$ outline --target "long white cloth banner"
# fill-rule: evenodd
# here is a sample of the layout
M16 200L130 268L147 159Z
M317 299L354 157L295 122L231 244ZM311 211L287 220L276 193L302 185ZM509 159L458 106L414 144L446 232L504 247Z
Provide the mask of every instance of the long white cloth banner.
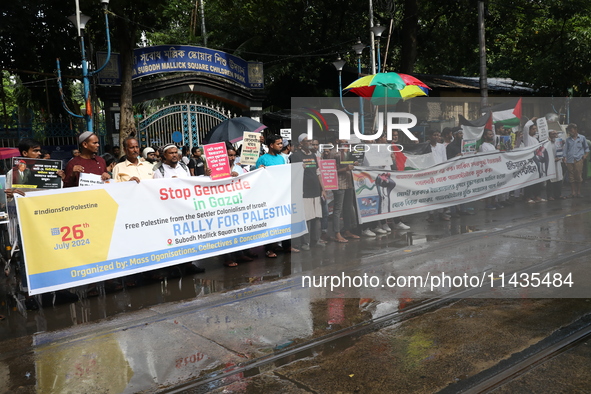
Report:
M214 181L206 177L145 180L140 183L128 182L32 193L16 199L30 294L37 294L155 269L266 244L302 235L307 231L302 197L303 169L299 166L283 165L269 167L248 173L239 177Z
M356 168L353 172L354 184L360 224L388 218L428 211L478 200L531 185L554 178L556 169L552 150L548 142L529 148L507 152L490 152L465 155L423 170L403 171L393 171Z

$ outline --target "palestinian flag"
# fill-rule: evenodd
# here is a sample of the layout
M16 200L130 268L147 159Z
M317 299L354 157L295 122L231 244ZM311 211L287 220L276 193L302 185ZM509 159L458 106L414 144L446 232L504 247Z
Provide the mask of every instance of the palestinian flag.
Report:
M511 128L520 125L520 120L522 116L522 98L506 102L489 108L492 113L492 120L494 124L499 123L507 127Z
M464 140L481 140L485 128L493 130L492 119L491 114L487 113L480 118L473 121L468 120L463 116L459 114L459 124L462 128Z
M433 166L436 164L431 151L429 142L424 142L422 143L411 143L403 145L404 149L403 152L397 151L395 153L396 165L399 170L418 170L428 168Z

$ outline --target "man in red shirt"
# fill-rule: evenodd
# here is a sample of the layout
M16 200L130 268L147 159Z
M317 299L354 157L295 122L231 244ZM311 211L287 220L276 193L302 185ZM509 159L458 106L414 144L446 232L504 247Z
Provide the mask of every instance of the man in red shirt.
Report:
M80 149L80 155L71 159L66 166L64 183L64 187L75 187L79 185L80 173L86 173L100 175L103 181L110 179L110 176L106 169L107 167L104 159L97 155L99 148L99 140L97 135L91 132L85 130L78 138Z

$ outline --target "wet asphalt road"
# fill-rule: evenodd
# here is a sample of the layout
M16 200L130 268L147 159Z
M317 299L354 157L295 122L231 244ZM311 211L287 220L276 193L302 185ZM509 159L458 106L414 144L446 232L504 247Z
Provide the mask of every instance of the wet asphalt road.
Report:
M211 381L198 391L266 392L435 392L476 374L586 315L591 308L585 288L498 288L472 296L483 298L459 301L354 338L350 336L334 342L334 350L311 346L311 353L289 365L270 364L256 378L234 373L216 380L217 375L326 337L332 333L407 310L420 300L461 290L452 286L433 292L422 289L371 292L367 289L329 292L326 288L301 288L301 275L371 274L381 278L416 273L485 274L498 282L500 273L531 267L544 273L572 274L576 283L589 283L589 253L591 229L591 202L586 198L528 205L521 202L499 211L482 211L479 203L471 204L477 214L447 221L427 222L423 213L406 218L412 230L342 244L330 243L326 248L290 255L280 254L277 259L260 258L235 268L226 268L218 258L200 262L206 273L151 282L123 290L99 289L99 296L85 297L85 289L78 289L80 301L54 306L48 298L40 311L22 311L9 293L10 277L0 287L0 314L7 316L0 324L0 381L8 382L0 392L149 392L172 389L188 382ZM584 347L568 369L580 385L590 381L576 364L590 358ZM524 378L515 384L523 392L541 377ZM554 298L575 297L566 301Z

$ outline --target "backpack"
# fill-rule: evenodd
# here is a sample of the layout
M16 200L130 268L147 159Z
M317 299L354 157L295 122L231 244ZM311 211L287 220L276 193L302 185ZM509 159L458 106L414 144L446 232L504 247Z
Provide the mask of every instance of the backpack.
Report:
M162 162L159 162L155 164L153 168L153 171L155 171L159 170L162 176L164 176L164 169L162 166ZM181 160L179 160L178 164L180 164L182 168L189 172L190 173L189 169L188 168L185 163Z

